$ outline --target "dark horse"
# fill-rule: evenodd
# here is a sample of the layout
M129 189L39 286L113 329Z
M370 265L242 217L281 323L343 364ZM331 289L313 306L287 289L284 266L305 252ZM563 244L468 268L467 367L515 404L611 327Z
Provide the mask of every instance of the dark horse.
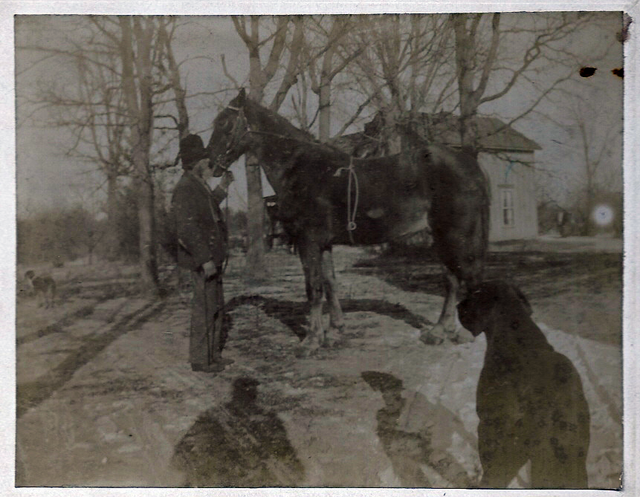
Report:
M307 296L311 304L310 331L302 344L304 352L311 353L325 342L322 320L322 294L329 302L331 327L342 330L344 326L342 312L337 295L332 256L332 244L379 244L429 228L432 233L435 250L446 268L447 294L439 321L432 330L423 332L421 339L425 341L455 333L456 324L456 305L461 281L469 287L481 283L488 236L488 191L485 177L474 158L438 145L426 143L408 130L403 154L373 159L357 159L331 146L319 143L277 114L248 99L243 89L215 119L213 132L208 147L215 174L219 175L243 154L249 152L256 155L279 199L279 217L298 248L305 276Z

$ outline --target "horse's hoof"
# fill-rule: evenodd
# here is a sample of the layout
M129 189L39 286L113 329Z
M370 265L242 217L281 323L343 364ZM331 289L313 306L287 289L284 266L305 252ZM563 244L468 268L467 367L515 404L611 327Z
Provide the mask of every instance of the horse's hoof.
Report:
M445 340L447 336L446 332L443 326L438 324L429 330L424 330L420 336L420 340L427 345L441 345Z
M338 324L331 323L330 326L330 330L335 330L336 332L341 334L344 333L345 329L345 325L344 323Z
M440 345L444 342L444 338L437 336L430 331L432 330L428 330L421 333L420 337L420 341L427 345Z
M467 330L463 328L457 330L456 334L452 336L451 341L456 344L464 344L472 342L476 339L475 338L472 333Z
M346 343L346 339L344 337L342 333L343 329L338 328L338 329L331 328L326 334L323 346L327 348L332 348L340 346Z
M299 344L295 352L295 356L298 358L307 358L311 356L316 353L319 349L321 345L319 339L316 337L311 338L307 337Z

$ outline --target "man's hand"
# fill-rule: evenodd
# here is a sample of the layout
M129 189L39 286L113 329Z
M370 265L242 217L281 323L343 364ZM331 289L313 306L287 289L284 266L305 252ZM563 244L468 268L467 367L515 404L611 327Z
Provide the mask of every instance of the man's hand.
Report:
M217 269L215 264L213 261L209 261L202 265L202 267L204 272L205 278L210 278L216 275L217 273Z
M234 177L232 173L232 172L227 170L223 175L219 183L220 187L226 191L231 183L234 181Z

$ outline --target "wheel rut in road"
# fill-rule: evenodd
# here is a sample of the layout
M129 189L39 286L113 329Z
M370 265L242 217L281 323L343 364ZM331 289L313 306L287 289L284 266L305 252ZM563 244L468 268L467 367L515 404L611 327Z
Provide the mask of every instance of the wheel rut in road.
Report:
M49 398L57 390L70 380L77 370L89 362L114 341L123 335L141 325L163 309L166 305L165 301L153 301L126 315L116 323L107 331L99 335L83 339L83 344L68 355L60 364L55 367L46 375L34 381L17 385L16 399L17 407L16 415L18 419L30 409L37 406Z

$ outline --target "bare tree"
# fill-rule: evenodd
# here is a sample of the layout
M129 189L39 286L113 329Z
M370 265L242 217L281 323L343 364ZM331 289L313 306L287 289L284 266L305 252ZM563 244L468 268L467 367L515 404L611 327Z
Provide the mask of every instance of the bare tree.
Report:
M175 122L180 140L189 134L189 115L186 102L187 96L187 92L181 80L180 70L173 51L172 41L176 26L175 20L170 20L160 19L158 27L158 41L163 45L166 64L159 64L161 71L169 82L175 96L174 101L177 112L177 119L169 114L169 118Z
M314 16L305 18L305 32L312 33L314 38L308 36L304 43L303 67L308 71L310 88L318 98L318 105L316 114L319 118L318 137L321 142L326 142L331 138L331 93L333 80L364 50L361 46L351 47L348 43L344 43L350 30L355 25L351 16Z
M492 14L452 14L453 29L455 34L455 51L461 145L477 155L478 143L478 133L472 124L480 106L504 97L518 84L525 82L531 74L542 69L549 76L533 100L509 124L527 115L554 90L577 73L577 57L567 49L566 42L570 35L575 34L592 20L591 16L574 13L538 13L523 17L523 14L508 17L500 13Z
M292 42L288 51L288 63L284 71L284 75L268 107L276 112L283 102L289 90L296 82L299 71L298 62L299 52L302 47L301 38L303 33L302 26L302 19L298 17L281 16L274 18L255 16L246 17L234 16L232 20L236 31L247 48L249 56L249 66L250 98L261 103L266 95L267 86L274 78L285 56L290 24L293 24ZM264 244L264 212L262 183L260 166L256 158L251 154L247 154L245 163L248 197L248 230L247 273L258 278L264 276L266 271L264 260L265 249ZM261 60L261 49L270 46L264 65ZM265 35L261 35L261 27L268 30Z
M349 43L362 47L362 52L350 68L351 77L363 92L376 110L382 111L389 126L383 126L380 138L385 143L385 149L390 153L398 153L400 144L393 125L400 120L415 119L419 111L434 110L452 96L451 84L455 75L449 56L453 48L449 17L441 15L394 15L390 16L364 16L357 19L357 26L349 34Z
M505 126L525 117L555 90L577 73L578 59L567 43L570 36L577 33L594 19L590 16L576 13L536 13L531 15L480 14L365 16L358 18L358 25L349 33L349 43L364 47L362 54L348 68L352 80L372 103L373 108L385 114L387 124L381 139L388 142L386 149L390 153L399 152L400 144L393 125L400 120L415 120L419 113L458 113L462 146L477 154L478 131L473 126L481 106L503 98L516 87L530 86L533 98L523 104ZM543 71L547 77L541 85L541 77L532 84L535 74Z
M594 231L594 223L592 217L599 196L622 192L622 169L620 152L622 147L622 118L617 112L609 112L605 109L596 109L591 106L588 99L566 91L561 94L563 95L564 104L560 104L565 111L568 122L556 123L568 132L569 137L576 145L570 147L568 161L579 165L578 171L571 175L568 196L573 199L573 208L583 221L582 235L591 235Z
M41 111L48 110L48 117L39 117L38 122L45 127L63 127L70 131L72 139L61 146L61 152L72 159L78 160L94 167L104 175L106 184L108 225L105 243L109 248L108 252L114 256L117 243L117 231L116 222L118 178L131 174L130 154L127 145L129 128L128 119L124 111L123 95L120 90L119 77L114 71L117 66L116 54L107 52L101 54L102 63L94 63L92 59L94 54L90 49L80 50L81 42L72 43L70 49L42 47L24 47L45 53L44 61L53 56L68 59L77 77L77 85L58 85L50 84L40 87L38 94L30 98L23 95L19 101L28 102Z
M120 29L119 37L115 38L122 65L122 86L125 97L127 113L131 122L130 146L132 164L135 172L133 178L138 198L138 213L140 234L139 243L143 282L147 288L158 288L157 253L154 208L154 186L150 165L150 153L152 140L154 116L153 107L154 84L152 72L153 60L157 56L154 41L157 30L153 18L127 17L119 17L117 21Z
M75 154L85 154L87 160L98 158L111 188L123 170L117 168L124 164L130 167L125 171L131 178L136 191L140 237L139 248L143 282L151 291L158 288L155 220L154 211L155 197L152 158L153 136L157 110L172 102L176 104L178 117L173 117L180 134L189 127L181 88L176 84L177 70L170 43L174 22L170 19L146 16L126 17L88 16L76 19L77 29L65 39L63 47L37 46L22 47L49 56L61 57L75 62L79 76L79 90L70 101L58 92L51 92L48 104L63 108L73 119L59 122L71 127L76 137L76 143L71 148ZM87 153L86 143L92 144L95 151ZM173 90L175 96L167 98L166 93ZM106 145L108 153L101 151Z

